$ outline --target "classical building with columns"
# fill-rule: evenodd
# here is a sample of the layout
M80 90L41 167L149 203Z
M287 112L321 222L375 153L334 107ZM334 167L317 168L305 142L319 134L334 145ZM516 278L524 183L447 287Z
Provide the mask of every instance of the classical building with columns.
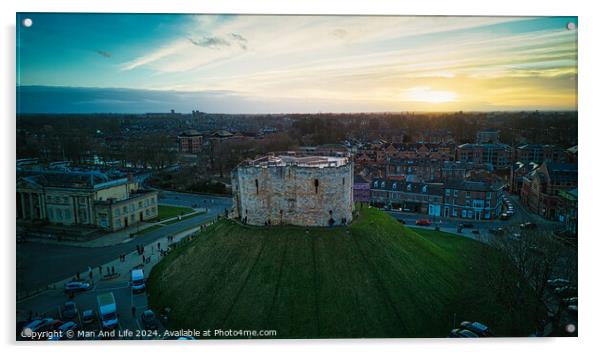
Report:
M16 214L18 222L47 222L53 224L90 226L112 231L122 229L142 221L154 218L158 215L157 192L139 189L138 183L128 178L111 179L105 174L98 172L80 172L45 170L17 172Z

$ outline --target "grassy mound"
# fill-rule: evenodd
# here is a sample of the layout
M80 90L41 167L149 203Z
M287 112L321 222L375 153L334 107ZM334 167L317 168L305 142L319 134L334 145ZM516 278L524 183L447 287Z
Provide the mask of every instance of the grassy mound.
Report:
M171 329L225 329L276 330L279 338L417 337L445 337L453 327L454 321L475 320L488 324L497 335L512 336L528 335L534 331L541 306L535 302L529 289L516 276L504 284L494 284L496 265L504 261L489 248L475 241L443 233L405 228L387 214L373 209L363 208L359 219L347 228L256 227L244 226L232 221L222 220L192 241L171 253L153 269L148 283L150 306L159 311L167 306L172 309L168 325ZM515 289L508 297L508 287Z

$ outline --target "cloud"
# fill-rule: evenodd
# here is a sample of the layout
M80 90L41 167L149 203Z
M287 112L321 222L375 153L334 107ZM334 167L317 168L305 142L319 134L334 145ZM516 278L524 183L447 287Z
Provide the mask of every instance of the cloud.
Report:
M342 39L347 36L348 32L346 30L339 28L336 29L331 32L331 33L333 36L339 39Z
M106 58L111 58L112 56L112 54L110 52L101 50L96 50L96 53Z
M229 42L222 38L218 37L203 37L197 40L190 38L188 38L190 42L196 46L202 47L206 47L215 49L219 49L222 47L228 47L232 44Z
M243 36L239 34L235 33L230 33L230 36L237 42L241 49L246 50L247 50L247 44L248 40Z

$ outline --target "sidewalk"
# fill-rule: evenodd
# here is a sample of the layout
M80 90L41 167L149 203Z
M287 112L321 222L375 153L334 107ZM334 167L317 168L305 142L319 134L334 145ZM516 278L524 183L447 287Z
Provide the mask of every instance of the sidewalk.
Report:
M92 240L79 242L75 241L59 241L55 239L33 238L29 238L28 241L33 242L80 247L103 247L116 245L133 241L136 239L136 235L130 238L130 234L138 234L142 231L152 227L161 227L171 223L179 221L178 217L182 220L190 217L203 214L208 212L208 210L196 209L194 212L174 217L156 222L144 222L134 226L104 235Z

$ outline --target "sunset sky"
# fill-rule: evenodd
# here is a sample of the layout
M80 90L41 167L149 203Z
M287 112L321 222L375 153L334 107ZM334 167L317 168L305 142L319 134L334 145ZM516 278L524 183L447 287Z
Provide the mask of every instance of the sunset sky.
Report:
M567 110L577 109L577 30L566 29L569 22L577 23L577 18L569 17L406 17L177 15L17 14L17 99L19 112L152 112L169 110L237 113L410 111ZM20 24L23 18L31 18L34 24L27 29Z

